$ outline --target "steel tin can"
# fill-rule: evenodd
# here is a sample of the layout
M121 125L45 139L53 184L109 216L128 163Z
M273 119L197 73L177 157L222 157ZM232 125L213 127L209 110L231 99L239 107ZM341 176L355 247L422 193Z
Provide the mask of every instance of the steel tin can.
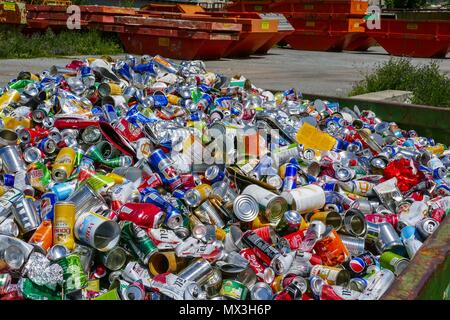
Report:
M305 213L322 208L325 204L325 195L324 190L320 187L311 183L310 185L304 186L282 193L281 196L285 198L293 210L297 210L301 213Z
M367 225L364 214L360 210L356 209L350 209L345 212L343 220L343 227L338 231L351 236L360 237L364 237L367 231Z
M330 211L323 211L315 212L308 218L309 222L313 221L318 220L322 222L326 225L331 225L334 229L339 230L342 226L342 218L340 214L337 212L332 210Z
M98 256L101 262L104 266L110 270L115 271L122 269L125 264L127 260L127 253L124 249L119 246L117 246L106 252L99 252Z
M220 291L220 295L235 300L245 300L246 297L248 293L248 288L243 284L237 281L228 279L223 281L221 290Z
M185 268L178 273L179 277L189 281L195 281L199 286L205 284L210 276L211 276L214 270L210 263L206 259L200 258L195 260Z
M177 273L185 267L187 263L187 260L177 257L174 251L167 251L163 252L157 252L150 257L149 262L149 269L150 273L154 276L168 272Z
M75 237L84 244L88 245L100 251L107 251L116 246L120 239L120 228L117 222L111 220L92 212L86 212L79 215L76 220L74 228Z
M276 225L280 220L283 214L288 208L288 204L284 198L273 193L257 185L248 185L242 192L242 194L250 195L254 197L257 201L260 207L266 218L271 224Z
M314 265L311 270L311 275L319 276L323 279L330 285L342 285L348 282L351 277L350 272L344 269L333 267L322 265Z
M70 250L74 249L75 245L74 233L75 217L75 204L71 202L58 202L55 206L54 226L53 231L53 245L62 245L66 247Z
M256 219L259 213L259 207L258 203L255 198L250 195L239 195L234 199L233 204L233 212L237 219L244 222L250 222Z

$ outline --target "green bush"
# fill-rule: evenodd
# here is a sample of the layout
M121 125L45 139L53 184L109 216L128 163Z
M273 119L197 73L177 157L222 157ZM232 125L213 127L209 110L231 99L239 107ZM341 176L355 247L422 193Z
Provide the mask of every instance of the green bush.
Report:
M437 106L445 106L450 107L450 78L446 75L440 72L438 63L434 61L426 65L422 65L414 66L408 58L391 58L390 60L377 65L372 72L365 74L364 79L355 84L349 96L352 96L372 92L387 90L404 90L413 92L412 103L419 104Z
M84 31L73 30L63 31L56 34L49 29L44 33L27 36L23 34L19 30L8 27L2 27L0 30L0 41L2 44L0 47L0 58L24 58L47 57L77 55L87 55L118 54L123 52L120 42L116 35L109 34L107 35L95 30Z
M424 0L386 0L384 5L388 8L408 8L410 9L419 8L423 7L426 3L428 1Z

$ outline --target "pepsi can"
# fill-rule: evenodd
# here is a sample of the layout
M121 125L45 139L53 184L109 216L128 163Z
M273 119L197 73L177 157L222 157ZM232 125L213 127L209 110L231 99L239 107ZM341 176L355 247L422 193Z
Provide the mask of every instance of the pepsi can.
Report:
M344 268L349 271L352 275L352 277L357 277L361 275L367 271L367 268L371 266L376 264L376 260L374 256L369 252L366 252L353 258L343 263Z
M54 217L55 205L57 201L57 197L55 193L51 192L46 192L41 198L39 210L40 215L43 221L44 220L52 220L53 222Z

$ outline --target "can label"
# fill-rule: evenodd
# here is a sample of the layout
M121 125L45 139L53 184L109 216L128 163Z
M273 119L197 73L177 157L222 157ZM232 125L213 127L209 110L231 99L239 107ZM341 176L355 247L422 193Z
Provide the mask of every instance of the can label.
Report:
M267 264L270 264L272 260L280 255L280 252L275 249L262 239L255 233L252 231L246 231L243 236L242 241L247 244L254 249L255 255Z
M122 233L122 237L126 242L126 244L131 250L134 255L145 264L148 264L151 255L158 250L156 246L153 242L147 235L144 230L133 223L126 220L123 226Z
M239 300L244 300L248 292L248 290L246 286L236 281L230 280L224 280L220 291L220 295L228 297L232 299Z

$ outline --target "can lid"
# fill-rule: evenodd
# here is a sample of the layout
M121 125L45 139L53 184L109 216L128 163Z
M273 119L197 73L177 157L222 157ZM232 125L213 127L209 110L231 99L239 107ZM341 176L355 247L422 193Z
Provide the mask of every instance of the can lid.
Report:
M220 171L219 167L216 165L215 165L208 167L208 168L205 172L205 178L209 181L211 181L215 179L218 175Z
M281 189L283 184L283 181L279 175L271 175L273 176L268 176L266 182L277 189Z
M274 269L270 267L267 267L264 271L263 275L263 279L265 283L271 284L274 280L276 275Z
M28 148L24 151L23 156L24 160L28 163L33 163L38 161L42 159L42 154L40 150L38 148L34 147L29 147L31 148Z
M253 300L272 300L273 296L273 292L271 287L266 283L262 282L259 282L254 284L250 291L251 299Z
M18 269L24 264L25 260L25 256L20 247L13 245L11 245L5 249L4 253L4 257L5 261L10 268L13 269Z
M191 189L186 192L184 196L184 200L189 206L194 207L198 206L199 205L201 201L201 197L197 190L193 189Z
M322 288L325 283L325 282L320 276L316 276L314 275L309 278L309 283L312 293L316 296L320 297L321 295Z
M284 213L284 218L288 223L295 224L300 224L302 220L302 216L301 215L298 211L294 210L289 210Z
M249 195L242 194L236 197L233 203L233 209L234 213L238 219L244 222L251 222L256 218L259 213L259 206L255 198Z

